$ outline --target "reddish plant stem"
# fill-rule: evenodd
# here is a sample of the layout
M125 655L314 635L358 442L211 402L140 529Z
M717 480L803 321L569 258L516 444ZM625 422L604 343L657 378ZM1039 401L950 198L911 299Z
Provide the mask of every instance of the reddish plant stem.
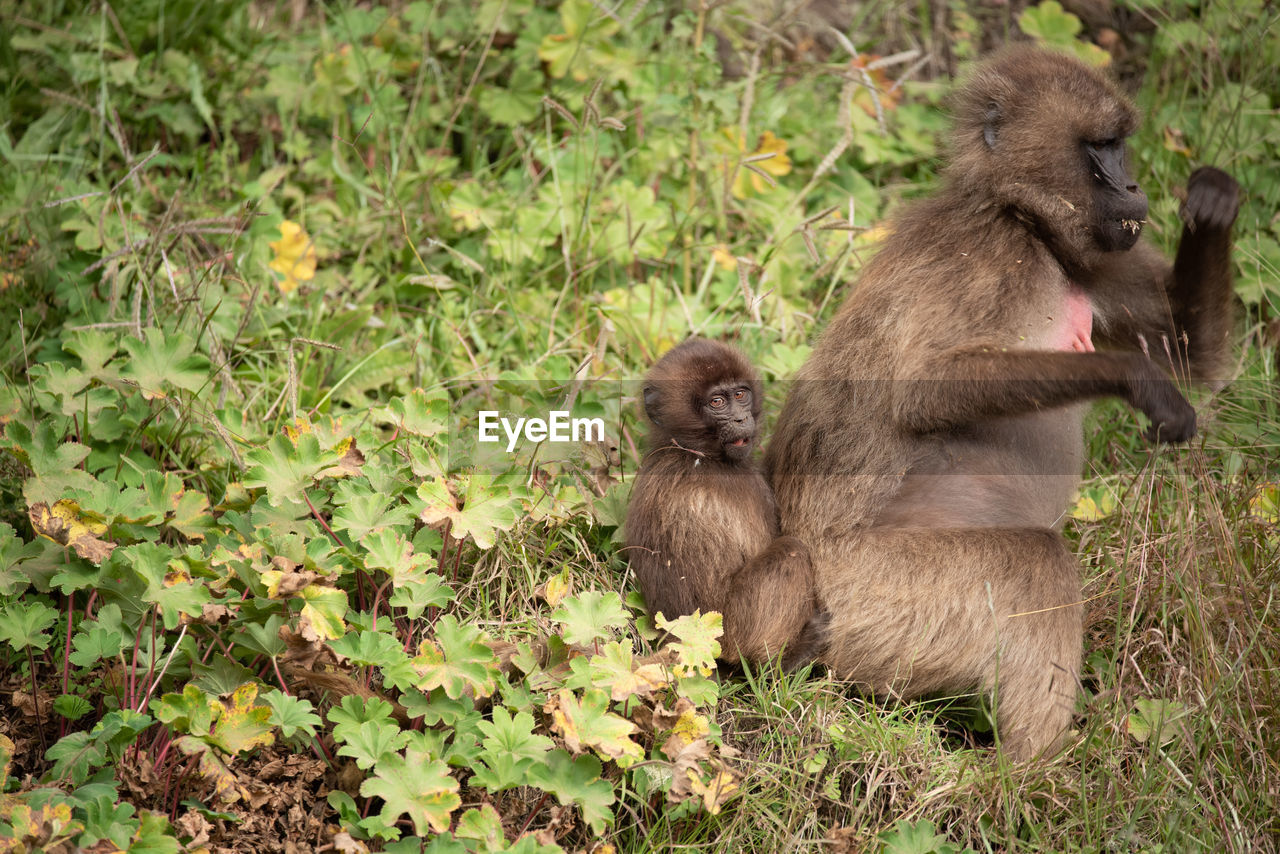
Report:
M42 716L40 712L37 680L35 662L31 647L29 644L26 649L32 688L32 702L36 720L36 727L41 743L42 753L48 750L44 734Z
M134 706L136 699L135 693L136 689L136 674L138 650L142 634L142 630L146 623L145 616L140 622L136 633L127 682L126 697L127 701L126 705L130 708Z
M313 516L336 544L343 545L340 540L303 490L302 496ZM365 611L366 607L364 580L364 571L357 567L356 574L358 601L358 607L361 612Z
M524 834L530 826L533 820L540 811L548 799L550 793L544 792L527 817L517 836L517 839Z
M74 590L67 594L67 621L66 638L62 671L62 692L65 696L69 692L69 670L70 664L69 657L71 653L72 635L74 628ZM65 717L59 723L59 739L66 734L67 721Z

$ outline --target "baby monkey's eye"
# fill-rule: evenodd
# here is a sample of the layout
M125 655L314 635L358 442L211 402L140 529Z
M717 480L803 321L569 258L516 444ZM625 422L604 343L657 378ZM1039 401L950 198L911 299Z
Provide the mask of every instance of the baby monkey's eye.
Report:
M724 396L718 395L711 398L708 402L709 406L714 409L719 409L724 407L727 401Z

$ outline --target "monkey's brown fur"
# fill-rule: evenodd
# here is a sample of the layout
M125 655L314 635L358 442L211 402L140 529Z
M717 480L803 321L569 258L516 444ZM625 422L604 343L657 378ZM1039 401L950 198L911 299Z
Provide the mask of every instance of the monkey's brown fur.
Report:
M978 68L956 95L953 152L939 193L906 209L797 377L768 450L765 465L776 491L782 531L811 545L820 600L830 616L826 665L874 691L904 697L976 687L996 691L998 733L1004 751L1021 760L1058 745L1074 708L1082 642L1079 566L1058 533L1083 466L1082 418L1089 398L1119 395L1150 416L1157 437L1183 441L1195 432L1194 413L1167 374L1214 380L1222 368L1231 324L1230 233L1239 191L1229 175L1204 167L1190 177L1181 245L1173 267L1138 237L1126 210L1145 210L1145 200L1123 167L1123 139L1136 128L1136 112L1104 76L1063 55L1024 47L1007 50Z
M815 600L809 550L795 537L779 537L776 507L768 484L746 456L757 435L762 398L760 380L747 360L732 347L713 341L692 338L671 351L654 366L645 382L646 409L652 421L649 448L633 486L626 523L628 558L651 613L661 613L669 620L695 611L723 613L722 659L760 662L786 648L785 666L813 659L820 631L813 618ZM710 389L744 386L752 392L748 446L738 446L735 460L726 451L724 438L704 416L703 405Z

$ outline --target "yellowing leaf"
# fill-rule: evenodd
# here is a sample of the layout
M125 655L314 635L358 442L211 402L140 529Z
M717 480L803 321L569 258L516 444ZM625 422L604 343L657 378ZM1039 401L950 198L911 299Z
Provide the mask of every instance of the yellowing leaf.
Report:
M688 745L708 735L710 731L708 720L703 716L697 714L695 709L690 705L680 716L672 730L672 734Z
M1187 157L1191 157L1191 152L1186 142L1184 134L1181 129L1166 126L1163 130L1163 146L1170 151Z
M737 261L735 257L724 244L719 244L713 250L713 259L718 266L727 271L731 272L737 269Z
M1259 486L1249 502L1249 517L1254 520L1275 525L1280 525L1280 483L1265 483Z
M593 748L601 757L614 759L621 768L643 759L643 749L629 737L637 728L632 722L608 711L609 697L601 690L587 690L580 703L570 690L561 689L544 707L551 716L553 728L563 736L567 747L576 754L588 747Z
M254 705L259 688L255 683L247 682L239 687L232 695L230 706L223 709L208 740L227 753L234 755L255 747L269 745L275 740L269 720L273 711L269 705Z
M61 545L72 547L80 557L100 566L109 556L117 545L99 539L99 535L106 534L107 525L90 515L83 513L75 501L64 499L58 501L51 507L44 502L36 502L29 508L29 518L36 533Z
M875 118L896 108L903 97L903 89L892 84L883 68L869 68L880 56L873 54L860 54L849 63L865 84L856 88L851 101L870 116ZM866 85L869 80L870 88Z
M770 130L764 132L756 149L748 154L742 135L736 127L724 127L721 133L730 146L720 145L723 151L726 147L737 156L736 172L732 172L735 165L732 159L726 160L724 167L726 174L734 173L732 192L736 198L745 199L750 192L763 193L772 188L766 176L780 177L791 172L791 160L786 156L787 142L776 137Z
M335 588L312 584L302 589L299 594L306 602L301 613L309 622L318 639L332 640L342 636L345 631L344 619L347 608L347 593Z
M690 788L694 794L702 797L704 807L711 815L718 815L723 806L739 788L737 781L729 771L722 770L715 773L709 781L704 783L694 770L690 769L686 772L689 776Z
M297 289L300 282L309 280L315 277L317 257L313 241L299 224L286 220L279 225L282 236L280 240L268 244L275 254L269 265L270 269L283 275L284 279L277 284L283 293L290 293Z
M1116 510L1116 498L1113 492L1105 487L1087 487L1082 489L1070 515L1075 519L1086 522L1095 522L1110 516Z
M533 591L536 596L542 599L552 608L557 607L571 591L571 580L568 568L566 568Z
M247 791L240 784L235 774L219 756L210 744L194 736L184 736L176 740L175 744L185 755L200 755L198 767L199 774L214 784L214 800L224 804L230 804L247 796Z
M655 619L656 625L680 639L669 645L676 654L679 662L672 668L678 677L697 674L709 677L715 666L715 658L719 656L721 649L717 639L723 634L723 616L717 612L710 612L705 615L696 610L693 614L682 616L675 620L668 620L660 612Z

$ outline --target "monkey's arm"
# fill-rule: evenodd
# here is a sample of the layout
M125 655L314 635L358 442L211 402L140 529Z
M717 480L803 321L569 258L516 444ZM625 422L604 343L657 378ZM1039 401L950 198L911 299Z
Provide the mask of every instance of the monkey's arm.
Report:
M753 662L764 660L787 647L786 666L804 663L814 658L820 649L826 623L815 619L816 601L810 552L802 541L792 536L779 536L766 549L731 575L725 586L722 608L724 634L721 644L723 658L731 663L743 658Z
M919 434L958 428L993 417L1014 416L1062 406L1073 402L1107 396L1119 396L1146 414L1153 422L1146 437L1163 441L1186 441L1195 435L1195 413L1170 379L1148 357L1136 352L1079 353L1075 352L980 349L951 349L919 362L895 378L892 389L892 416L899 427Z
M1157 250L1144 242L1109 259L1095 272L1093 286L1088 288L1099 309L1097 336L1101 343L1131 349L1142 348L1180 377L1212 382L1220 378L1232 326L1231 229L1239 204L1239 186L1228 174L1208 166L1194 171L1188 181L1188 196L1182 211L1184 225L1175 263L1170 267Z

